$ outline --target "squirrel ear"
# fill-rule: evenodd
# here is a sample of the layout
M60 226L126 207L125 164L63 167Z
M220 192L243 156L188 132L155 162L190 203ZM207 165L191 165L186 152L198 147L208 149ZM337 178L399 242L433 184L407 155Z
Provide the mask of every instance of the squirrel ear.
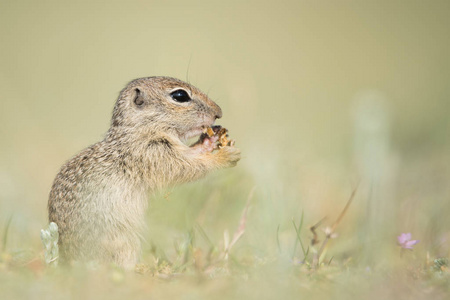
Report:
M135 89L135 94L133 102L138 107L142 107L144 105L145 101L145 100L140 89L138 88Z

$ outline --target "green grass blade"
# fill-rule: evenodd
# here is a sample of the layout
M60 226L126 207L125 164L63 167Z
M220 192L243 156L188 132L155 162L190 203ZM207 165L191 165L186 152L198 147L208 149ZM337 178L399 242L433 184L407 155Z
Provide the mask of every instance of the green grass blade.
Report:
M214 244L212 242L202 227L197 223L195 224L195 228L202 238L209 244L210 248L215 248Z
M278 224L277 229L276 236L277 244L279 252L280 254L281 252L281 248L279 238L279 232L280 224Z
M294 251L293 255L295 255L295 251L297 246L297 242L299 242L301 246L304 257L305 260L307 257L308 252L306 251L300 236L300 231L303 225L304 212L302 211L301 219L298 228L296 225L294 220L292 218L292 221L294 228L295 229L297 238L294 247Z
M13 215L11 215L8 220L6 224L5 229L3 234L2 243L2 252L4 252L6 251L7 239L11 222L12 222Z

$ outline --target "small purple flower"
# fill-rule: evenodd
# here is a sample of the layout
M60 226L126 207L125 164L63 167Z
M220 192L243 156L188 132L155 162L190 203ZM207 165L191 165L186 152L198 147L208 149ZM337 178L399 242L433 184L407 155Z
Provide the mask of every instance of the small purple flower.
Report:
M411 240L411 233L402 233L401 235L397 237L400 247L404 249L408 249L412 250L414 245L418 243L420 241L418 240Z

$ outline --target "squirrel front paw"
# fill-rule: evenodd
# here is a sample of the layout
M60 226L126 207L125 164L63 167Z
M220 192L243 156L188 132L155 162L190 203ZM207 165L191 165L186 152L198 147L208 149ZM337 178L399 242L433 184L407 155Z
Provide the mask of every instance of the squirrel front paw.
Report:
M197 153L210 153L217 149L218 149L218 147L217 143L220 137L216 136L208 137L206 135L202 135L199 140L195 144L190 147L192 149Z
M241 150L232 146L225 146L220 148L219 149L214 155L217 157L219 164L220 165L225 168L232 167L236 166L237 162L239 161L241 157Z

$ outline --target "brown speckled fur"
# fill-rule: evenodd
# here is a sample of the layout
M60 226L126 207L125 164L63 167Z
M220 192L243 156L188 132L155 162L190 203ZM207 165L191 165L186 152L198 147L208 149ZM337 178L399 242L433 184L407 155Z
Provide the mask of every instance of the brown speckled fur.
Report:
M149 194L156 190L167 186L195 180L202 177L212 170L234 166L240 158L240 150L233 147L224 147L214 152L204 149L201 144L189 148L182 142L213 122L222 115L221 108L194 86L173 78L165 77L150 77L137 79L131 82L121 91L114 108L111 126L103 140L85 149L66 163L55 178L50 194L48 205L49 221L54 222L59 226L60 259L64 261L95 261L106 263L113 262L125 268L132 268L139 259L141 235L144 223L144 217ZM193 101L182 103L175 102L169 94L178 87L189 92ZM143 104L139 106L135 104L136 97Z

